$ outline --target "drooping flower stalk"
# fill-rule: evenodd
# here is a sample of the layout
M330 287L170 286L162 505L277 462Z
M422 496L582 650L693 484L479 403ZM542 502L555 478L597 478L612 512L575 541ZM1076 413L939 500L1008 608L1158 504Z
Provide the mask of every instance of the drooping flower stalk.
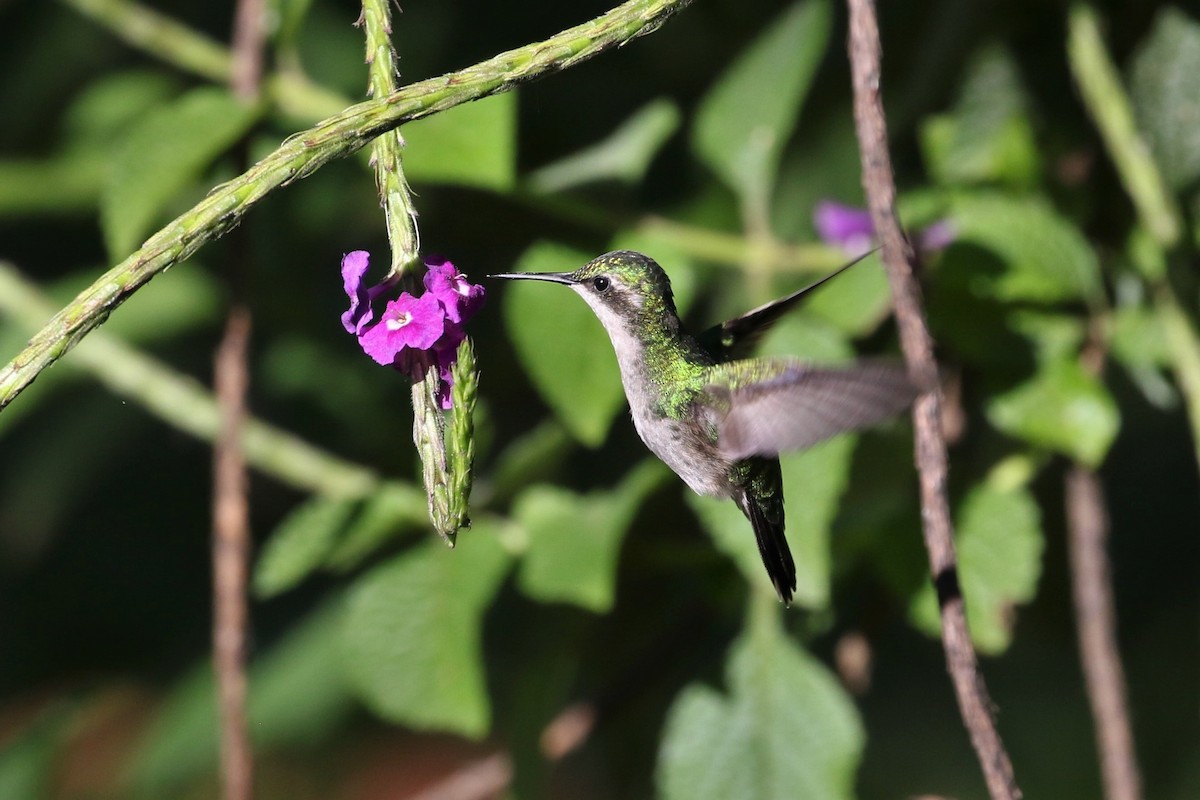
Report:
M469 524L466 496L470 489L470 454L458 453L447 457L443 408L452 408L453 428L471 432L473 403L451 407L450 388L457 350L466 337L461 325L482 301L482 287L473 287L446 261L431 261L425 278L426 292L418 298L406 291L390 302L378 323L355 331L364 350L379 363L392 365L413 379L414 442L420 455L431 520L436 530L453 546L457 530ZM404 142L399 127L374 139L371 155L391 250L390 270L383 286L403 283L408 289L415 286L412 271L419 263L420 242L412 196L403 173L401 155ZM395 54L392 44L389 0L364 0L360 21L365 31L370 93L374 98L390 95L396 90ZM461 497L454 498L455 513L451 514L451 486L467 487ZM367 304L384 290L375 287L358 300ZM453 474L465 464L466 474Z

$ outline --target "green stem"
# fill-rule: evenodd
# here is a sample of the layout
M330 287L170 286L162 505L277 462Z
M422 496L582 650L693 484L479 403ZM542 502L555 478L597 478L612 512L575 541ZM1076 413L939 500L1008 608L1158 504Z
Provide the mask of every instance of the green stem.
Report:
M1163 323L1177 381L1184 396L1197 459L1200 464L1200 339L1191 320L1180 306L1165 270L1156 265L1166 264L1166 253L1179 244L1182 228L1179 211L1146 144L1137 131L1130 101L1102 39L1097 15L1089 5L1078 3L1071 8L1068 25L1068 53L1071 67L1087 108L1099 130L1125 189L1133 201L1143 227L1153 240L1153 269L1141 268L1143 275L1151 285L1156 309Z
M384 211L392 259L389 275L401 275L419 259L419 237L411 192L403 172L401 154L404 143L400 130L396 129L377 137L371 145L371 160L374 166L377 186ZM390 38L391 28L389 0L364 0L362 18L366 42L366 61L369 66L369 94L373 97L387 97L396 91L395 55Z
M1163 325L1167 343L1171 351L1175 376L1184 397L1197 461L1200 465L1200 340L1189 318L1180 307L1173 291L1165 280L1155 291L1156 308Z
M229 49L168 16L130 0L61 0L65 4L107 28L124 41L180 69L221 84L228 84L232 70L232 57ZM297 118L315 121L336 114L350 104L349 100L312 82L300 73L284 72L265 78L265 93L276 101L283 112Z
M816 244L788 245L777 242L765 245L740 235L697 227L651 215L630 221L564 195L546 196L529 190L510 195L525 205L555 217L603 231L629 226L668 241L681 252L720 265L742 268L749 263L763 264L772 272L821 272L838 267L845 259L839 251ZM61 0L66 4L111 29L118 37L169 64L202 77L224 81L229 69L230 52L218 43L154 11L127 0ZM298 75L287 73L267 78L269 92L285 113L315 121L333 115L352 102Z
M1144 225L1164 247L1169 249L1178 242L1181 229L1178 211L1145 142L1137 130L1131 105L1116 68L1106 50L1095 10L1086 4L1076 3L1069 12L1067 49L1070 66L1085 105L1097 126L1124 186L1131 198Z
M273 190L307 176L334 160L352 154L381 134L411 120L418 119L479 98L502 92L524 82L574 65L657 29L668 17L688 5L691 0L631 0L603 16L543 41L503 53L460 71L412 84L388 97L355 105L314 127L294 135L244 174L212 190L202 201L150 238L137 252L107 272L58 313L0 373L0 409L6 406L49 365L55 362L147 281L234 227L244 214Z
M87 371L114 393L129 398L174 427L205 441L213 442L220 426L219 415L214 396L192 378L179 374L104 331L96 333L78 349L71 363ZM361 498L380 489L383 483L377 473L313 447L298 437L251 417L244 426L242 439L247 462L290 486L335 497ZM33 331L54 310L50 301L12 266L0 261L0 308L17 326ZM414 505L420 505L420 492L410 486L389 482L388 487L414 495Z

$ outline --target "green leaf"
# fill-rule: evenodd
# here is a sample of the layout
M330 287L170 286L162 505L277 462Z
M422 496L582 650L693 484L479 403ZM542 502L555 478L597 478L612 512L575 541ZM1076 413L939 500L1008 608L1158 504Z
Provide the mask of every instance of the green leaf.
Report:
M1200 176L1200 138L1195 134L1200 128L1200 85L1195 78L1200 72L1200 25L1179 9L1169 6L1158 11L1150 33L1133 58L1131 72L1131 94L1136 115L1164 177L1174 189L1182 189Z
M490 725L490 707L487 695L481 639L483 615L509 567L509 557L496 538L495 523L477 519L470 537L464 537L459 547L452 550L432 541L395 558L361 577L351 589L342 626L342 646L345 668L359 696L378 716L419 729L446 730L477 738L487 733Z
M505 192L515 184L517 107L516 92L507 92L457 106L403 126L402 133L406 143L402 156L405 174L409 181L462 185Z
M546 419L535 428L516 439L499 455L492 466L488 488L493 502L507 498L526 486L558 475L563 461L574 446L565 429L554 419Z
M522 365L543 398L573 436L586 446L595 447L603 442L614 417L624 404L624 396L616 361L607 334L588 306L567 287L534 281L513 281L504 287L503 312L506 328ZM514 272L550 272L573 271L591 259L586 253L553 243L539 242L526 251L517 261Z
M1026 98L1014 60L1008 52L998 47L989 47L980 53L970 64L953 113L931 117L920 130L923 154L930 173L938 183L950 185L992 182L1025 188L1036 182L1040 168L1037 146L1026 110Z
M1073 314L1057 313L1031 309L1014 309L1008 315L1008 323L1013 331L1030 341L1034 346L1037 362L1046 364L1076 358L1087 336L1086 319Z
M604 140L538 169L529 175L528 183L537 192L551 193L602 180L617 180L629 184L635 184L641 180L654 157L679 126L682 114L674 103L665 99L658 99L639 109Z
M282 746L310 745L334 733L337 724L353 709L355 703L343 676L340 653L331 643L336 638L340 612L339 601L324 604L250 667L248 710L250 735L258 752ZM182 782L215 770L218 761L216 688L210 664L206 660L178 683L141 739L132 758L129 779L136 796L173 796L172 790Z
M261 598L268 598L279 594L295 586L321 566L332 549L340 532L344 529L356 505L356 501L317 496L302 504L285 518L270 536L258 560L253 581L255 594Z
M870 256L821 288L803 301L805 305L805 313L822 319L847 335L856 337L863 336L874 330L891 314L891 296L889 284L879 256L875 254Z
M130 124L162 104L170 102L170 98L177 93L177 81L164 72L148 70L127 70L98 78L82 87L78 96L72 100L64 121L65 137L69 148L100 150L107 156L115 138Z
M101 221L110 255L116 260L133 251L157 221L165 215L171 202L209 167L214 160L245 135L261 111L237 102L227 90L200 87L149 114L130 132L114 154L110 175L101 200Z
M345 571L353 568L403 531L423 527L428 524L427 498L424 492L408 484L387 483L367 499L360 512L346 528L343 534L328 552L323 565L336 571Z
M998 276L980 276L973 289L1002 301L1054 302L1079 299L1096 299L1101 293L1099 265L1095 254L1077 228L1040 200L989 194L971 194L957 197L952 205L951 219L956 229L956 243L970 243L991 251L1001 261L1003 268Z
M1120 421L1117 407L1107 389L1073 360L1063 360L1043 365L1030 380L989 401L986 410L987 418L996 428L1009 435L1074 458L1090 466L1098 466L1103 460L1117 433Z
M655 777L660 795L665 800L725 800L731 798L828 800L853 797L855 774L864 745L864 734L854 705L835 679L817 660L782 635L776 623L757 627L737 640L727 663L728 695L695 683L682 691L668 713Z
M1029 491L1022 487L1003 488L986 482L973 488L962 503L956 518L958 570L972 638L980 652L995 654L1003 652L1011 642L1016 606L1034 599L1041 570L1041 558L1044 546L1038 506ZM915 624L931 636L941 635L939 612L933 587L926 583L913 602L910 613Z
M1149 308L1131 305L1118 308L1112 318L1112 327L1109 341L1115 358L1130 367L1146 367L1169 368L1172 364L1172 354L1166 339L1161 318Z
M791 134L814 75L826 51L831 25L832 11L827 0L805 0L790 7L757 38L722 75L700 103L691 140L695 154L738 194L744 205L766 211L783 150Z
M608 611L613 605L620 548L645 495L668 474L661 462L653 459L642 462L615 490L581 495L555 487L537 486L522 494L515 503L513 514L526 530L530 541L519 571L519 585L527 595L542 602L569 602L598 613Z

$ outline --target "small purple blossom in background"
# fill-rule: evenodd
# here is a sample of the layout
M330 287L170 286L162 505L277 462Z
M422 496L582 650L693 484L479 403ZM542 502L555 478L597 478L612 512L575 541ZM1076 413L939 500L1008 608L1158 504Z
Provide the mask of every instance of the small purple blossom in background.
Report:
M422 379L430 366L437 365L439 377L439 396L443 409L450 409L451 369L457 357L458 347L466 336L463 326L483 305L484 287L470 283L447 259L431 258L426 262L428 269L424 279L426 291L419 296L404 292L388 302L381 316L376 320L373 304L379 296L393 288L396 282L389 280L366 289L363 280L369 264L369 254L364 251L352 251L342 258L343 285L350 302L349 308L341 316L343 327L356 336L364 352L381 365L390 366L406 374L415 381Z
M874 233L874 228L868 211L826 200L818 203L813 214L814 225L820 239L828 245L839 247L850 256L857 257L871 250Z
M869 251L873 245L874 230L869 211L827 200L819 202L814 210L813 219L818 236L824 243L841 248L848 256L857 257ZM953 224L948 220L943 219L933 223L917 234L916 243L918 249L925 252L942 250L955 240L956 233Z

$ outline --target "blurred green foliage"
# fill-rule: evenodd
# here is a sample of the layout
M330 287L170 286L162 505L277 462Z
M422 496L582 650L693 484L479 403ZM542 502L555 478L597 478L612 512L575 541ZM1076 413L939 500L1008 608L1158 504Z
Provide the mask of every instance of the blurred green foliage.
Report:
M405 380L372 364L341 329L338 260L345 251L387 247L372 174L357 156L279 191L246 218L246 290L255 314L252 411L311 446L361 466L352 491L312 492L266 453L254 465L255 591L250 713L263 797L364 797L379 768L361 754L380 748L422 775L419 753L441 747L441 775L478 753L462 739L483 740L513 757L513 794L524 797L807 798L984 795L941 661L936 604L921 549L911 438L903 421L783 458L790 538L799 573L796 608L774 604L747 524L733 505L695 497L635 440L607 338L579 299L539 284L496 286L472 330L481 372L472 527L451 551L428 529ZM918 1L901 13L882 3L886 97L903 218L913 231L943 220L955 231L949 248L921 254L931 323L950 390L951 488L967 614L1026 796L1089 799L1100 792L1071 619L1061 478L1072 460L1100 470L1111 508L1118 614L1147 798L1200 796L1198 486L1186 332L1196 335L1200 22L1181 6L1113 5L1106 32L1144 139L1189 235L1164 243L1146 225L1074 85L1062 8ZM416 193L423 249L446 254L475 281L491 271L565 271L611 247L643 249L668 269L686 322L699 328L808 283L845 257L812 239L811 208L821 197L862 204L838 3L697 2L653 35L542 81L404 126L406 173ZM215 709L208 657L209 449L149 413L135 386L117 398L86 377L112 367L67 357L0 415L0 797L215 797ZM354 3L274 0L271 59L281 74L311 78L310 91L242 109L223 87L132 47L69 3L10 3L0 11L0 254L0 357L11 358L45 318L14 299L23 274L58 305L236 169L229 148L244 137L257 157L321 115L296 113L361 100L367 83ZM403 82L434 76L602 13L604 4L407 3L394 24ZM103 330L207 386L231 248L217 241L122 305ZM897 352L883 271L871 257L819 292L768 336L762 350L828 361ZM161 2L154 7L218 42L227 39L232 4ZM565 710L583 706L593 715L577 748L563 754L544 743ZM843 645L866 641L868 664L847 664ZM116 690L138 688L124 713L111 712ZM1112 355L1101 375L1084 365L1090 351Z

